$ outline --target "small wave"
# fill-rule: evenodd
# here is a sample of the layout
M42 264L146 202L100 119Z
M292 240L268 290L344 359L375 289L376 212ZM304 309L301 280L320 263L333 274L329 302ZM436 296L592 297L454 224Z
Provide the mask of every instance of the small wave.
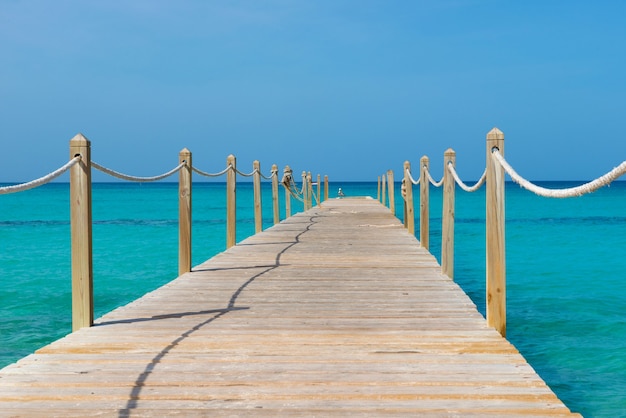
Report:
M113 219L109 220L94 220L93 223L95 225L102 225L125 226L169 226L178 224L178 220L172 219Z
M0 226L40 226L38 227L45 226L62 226L70 224L69 220L12 220L10 221L0 221Z
M616 216L590 216L584 217L552 217L530 218L517 218L507 219L506 223L529 224L540 224L544 225L548 224L557 225L579 225L583 224L594 225L604 225L621 224L626 223L626 217Z
M626 223L626 217L620 216L584 216L580 217L557 217L517 218L509 217L506 219L506 223L523 224L549 224L570 225L577 224L602 225ZM461 224L485 224L485 218L465 218L457 217L454 222ZM430 220L432 224L436 224L441 221L441 218L431 217Z

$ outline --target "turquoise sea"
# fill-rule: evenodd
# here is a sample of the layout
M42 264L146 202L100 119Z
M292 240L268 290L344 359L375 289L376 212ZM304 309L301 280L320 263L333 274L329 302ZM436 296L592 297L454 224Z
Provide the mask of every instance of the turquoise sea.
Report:
M626 417L626 181L616 183L584 197L561 200L538 197L509 182L506 189L507 313L507 336L570 409L589 417ZM71 332L69 186L65 183L54 183L33 190L0 197L0 368ZM96 317L124 304L173 279L177 273L177 183L96 183L93 188L94 294ZM485 308L485 203L484 188L471 195L457 188L455 280L466 290L484 315ZM225 249L225 188L223 183L193 183L193 264L196 265ZM239 182L237 191L238 217L237 242L254 233L252 185ZM430 220L430 250L439 259L441 236L441 191L431 187ZM333 182L330 188L331 197L335 197L339 186L347 196L377 195L377 183ZM273 225L270 183L263 183L264 229ZM552 188L570 187L581 183L555 182L539 184ZM402 218L401 196L396 186L396 213ZM302 205L292 200L292 212L302 211ZM284 216L284 193L281 187L281 220Z

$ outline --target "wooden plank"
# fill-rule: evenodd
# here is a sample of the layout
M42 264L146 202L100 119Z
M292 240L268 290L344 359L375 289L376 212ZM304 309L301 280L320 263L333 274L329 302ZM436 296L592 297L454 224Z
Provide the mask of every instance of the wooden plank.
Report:
M508 341L487 324L466 294L449 278L442 275L434 257L426 251L378 201L367 199L332 199L242 242L147 295L98 319L94 327L81 329L0 370L0 416L234 416L247 415L270 416L314 415L321 416L371 415L390 416L458 415L469 416L571 416L569 411Z

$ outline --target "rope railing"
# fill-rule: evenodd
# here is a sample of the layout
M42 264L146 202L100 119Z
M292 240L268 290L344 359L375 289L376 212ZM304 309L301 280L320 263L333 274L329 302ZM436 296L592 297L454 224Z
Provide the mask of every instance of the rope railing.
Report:
M427 177L430 183L435 187L441 187L443 184L444 180L443 176L442 179L439 181L435 181L427 167L426 166L426 171Z
M321 204L320 198L317 193L312 193L312 197L315 201L318 206Z
M257 172L259 173L261 172L255 169L250 173L245 173L235 168L234 171L238 174L244 177L250 177L254 176Z
M429 184L438 187L443 185L443 205L441 239L441 262L442 272L452 278L454 269L454 252L455 186L458 185L464 192L475 192L486 184L486 263L487 323L505 336L506 332L506 294L505 243L504 229L505 174L509 175L512 180L523 188L540 196L552 198L562 198L575 197L594 192L600 188L606 186L626 173L626 160L605 174L591 181L575 187L560 189L550 189L539 186L520 176L504 157L504 134L495 127L487 135L486 149L488 158L485 170L477 182L470 186L462 181L455 167L456 156L453 150L449 149L444 154L444 177L438 182L431 177L428 157L424 156L420 160L420 179L416 182L411 174L409 161L405 162L402 195L405 201L405 226L413 233L413 220L406 217L413 217L412 185L420 184L420 244L428 250L429 230ZM384 200L384 181L383 184L383 202Z
M291 195L293 197L300 202L304 203L305 201L304 196L303 198L302 193L297 194L299 193L294 192L292 188L291 187L287 188L287 189Z
M193 172L205 177L219 177L225 174L234 167L229 165L223 170L219 172L215 173L211 173L203 171L199 169L194 166L192 168Z
M127 181L140 182L153 182L161 180L171 176L181 170L185 166L186 162L182 162L177 166L171 170L165 173L159 175L148 177L142 177L125 174L111 169L103 166L94 161L91 161L91 166L96 169L104 173L116 178Z
M317 177L317 182L314 182L310 172L302 172L302 185L299 189L293 177L293 173L288 165L285 169L281 183L285 188L286 192L292 197L304 204L304 210L312 209L314 201L317 205L321 205L322 201L328 199L328 176L324 176L324 198L322 198L322 182L320 174ZM313 186L317 186L317 191L315 191Z
M404 178L402 184L402 193L405 203L405 227L414 235L413 208L413 185L420 185L419 202L419 218L420 222L419 235L420 245L428 250L430 233L429 218L430 197L429 186L439 187L443 186L442 224L441 231L441 267L442 273L453 279L454 275L454 232L455 210L455 185L467 192L475 192L487 182L487 262L488 266L487 281L489 304L487 308L487 322L505 336L504 291L504 257L503 236L499 234L503 231L503 227L495 224L494 218L499 220L503 218L503 210L490 208L494 205L503 203L504 197L495 197L494 186L502 187L504 183L501 178L496 178L494 173L489 171L489 164L478 181L471 187L462 181L455 168L456 160L456 153L451 148L444 152L444 171L442 179L436 182L430 171L429 157L423 156L420 160L420 177L417 182L412 176L409 161L405 162L404 169ZM487 136L489 149L495 147L502 147L503 134L495 128ZM491 177L491 190L489 180Z
M494 149L491 155L509 175L513 181L523 188L543 197L556 198L562 198L577 197L591 193L609 184L626 173L626 161L624 161L618 166L604 175L582 185L570 188L560 189L550 189L539 186L529 181L518 174L497 149Z
M299 201L304 203L304 198L302 197L303 193L302 192L305 186L303 184L302 190L299 190L291 173L285 173L281 182L286 191L293 197Z
M298 189L296 182L295 182L292 177L291 181L292 187L295 188L295 191L297 195L304 196L306 189L306 178L304 178L304 181L300 184L302 185L300 189Z
M478 181L472 186L467 186L460 178L455 168L452 164L448 164L447 167L449 171L452 175L457 185L463 190L471 193L479 190L481 186L485 183L486 177L486 169L483 173Z
M419 177L416 181L413 177L410 170L405 170L405 172L408 178L411 182L411 183L415 185L419 185L421 180Z
M221 171L216 173L212 173L206 172L195 167L191 167L193 171L198 174L205 177L219 177L227 173L229 170L234 169L236 173L244 177L251 177L258 173L262 179L270 181L275 177L277 177L277 171L271 172L269 176L263 174L263 173L256 169L249 173L245 173L229 165L228 167Z
M276 170L271 172L270 176L265 176L263 173L259 172L260 176L264 179L270 181L275 177L277 177L278 173L278 171Z
M226 244L227 248L235 244L236 206L236 175L253 178L255 232L262 232L263 224L261 197L261 179L271 180L274 225L280 222L278 193L279 185L277 165L273 164L269 177L262 174L259 161L254 161L252 173L243 173L236 168L236 158L232 155L228 156L226 168L218 173L208 173L192 166L192 153L185 148L179 154L177 166L168 172L156 176L146 177L130 175L106 167L91 160L91 142L81 134L77 134L70 142L70 154L73 158L58 169L38 179L25 183L0 187L0 195L21 192L49 183L67 171L70 171L70 205L72 285L72 329L76 330L93 325L94 316L93 293L92 214L92 168L122 180L138 182L153 182L167 178L178 172L179 204L179 276L191 270L191 216L192 194L192 172L207 177L217 177L227 174L226 189ZM311 181L303 183L300 191L291 174L291 170L287 165L282 183L286 191L285 196L286 218L291 216L291 197L305 201L300 195L311 186ZM314 197L317 203L321 204L318 175L318 195ZM325 179L326 199L328 186L326 175ZM310 199L305 205L311 206Z
M69 161L61 167L54 171L46 175L32 181L15 185L0 187L0 194L10 194L24 191L38 187L48 183L59 177L67 171L81 160L81 156L76 156Z

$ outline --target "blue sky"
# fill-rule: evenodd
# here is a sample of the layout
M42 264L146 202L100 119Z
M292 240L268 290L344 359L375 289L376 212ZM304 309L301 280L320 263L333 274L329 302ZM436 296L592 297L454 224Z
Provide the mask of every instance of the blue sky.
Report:
M429 155L434 177L441 176L443 152L451 146L457 153L457 168L463 179L476 180L485 166L485 134L495 125L505 133L505 156L519 173L532 180L589 180L607 172L626 158L626 2L618 1L363 0L129 1L0 0L0 182L31 181L68 161L68 140L80 131L92 141L92 158L101 164L126 173L144 176L159 174L175 166L182 147L191 149L196 167L206 171L221 171L229 154L236 154L239 168L251 172L253 160L258 159L265 173L273 163L328 176L333 180L374 180L388 168L400 172L405 159L416 165L422 155ZM96 174L95 180L111 180Z

